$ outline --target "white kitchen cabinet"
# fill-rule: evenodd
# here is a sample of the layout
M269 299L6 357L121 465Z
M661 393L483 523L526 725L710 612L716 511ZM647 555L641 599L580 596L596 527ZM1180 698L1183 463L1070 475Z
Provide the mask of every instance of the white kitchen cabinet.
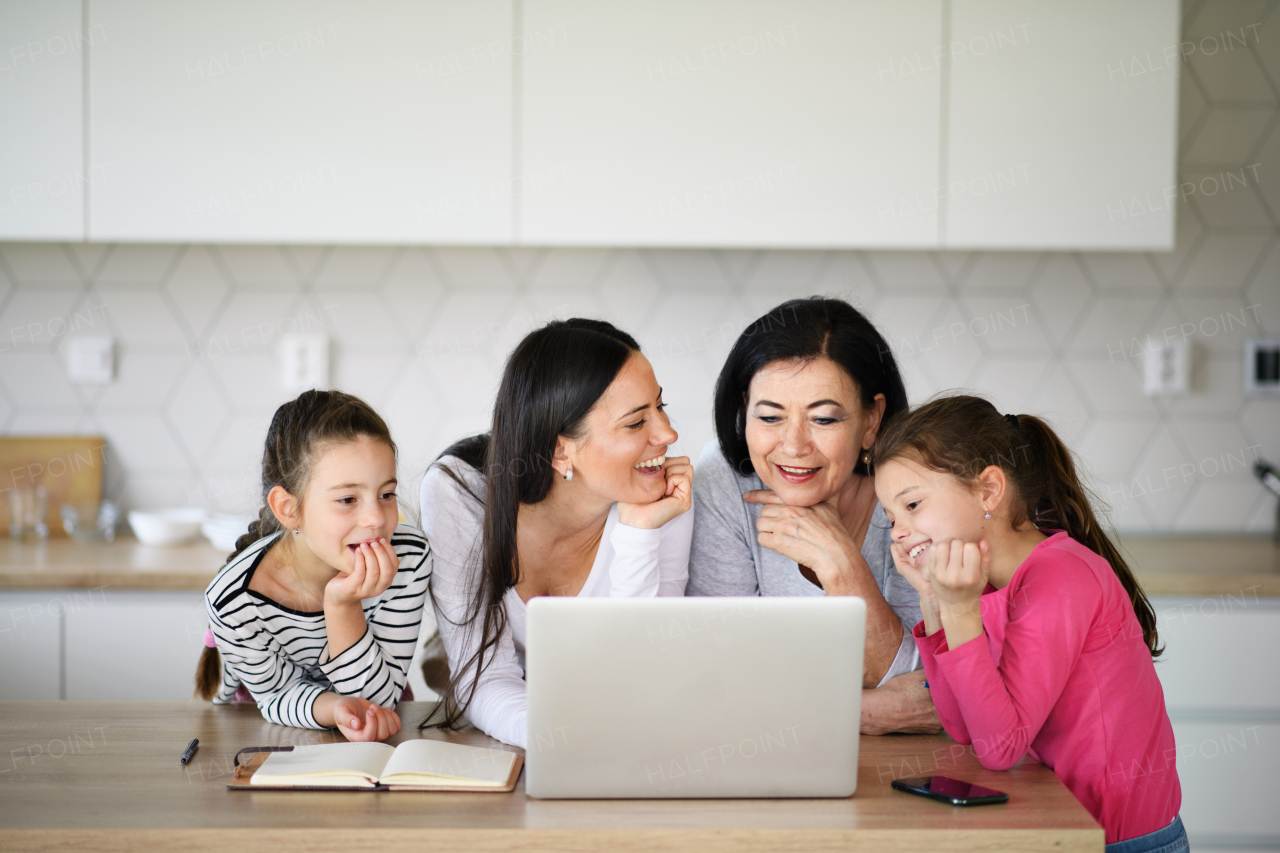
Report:
M1159 599L1158 619L1160 639L1167 649L1155 666L1161 679L1168 705L1181 711L1208 711L1214 709L1229 709L1234 712L1280 712L1280 676L1257 655L1259 651L1280 648L1280 603L1241 593L1234 596L1219 596L1179 599Z
M101 592L63 590L0 591L0 700L55 700L61 698L61 646L62 614L73 605L77 592L83 601L89 601L95 593L100 599Z
M1178 749L1177 767L1183 794L1182 818L1198 850L1204 844L1240 847L1252 844L1273 848L1280 842L1280 810L1276 809L1275 768L1280 762L1280 723L1251 721L1208 723L1174 721L1174 730Z
M85 172L82 85L83 74L82 57L91 40L101 45L104 32L82 26L80 0L8 0L0 5L0 33L3 37L0 55L0 199L0 240L83 240L85 185L103 173Z
M89 197L89 238L98 241L310 242L366 243L508 243L511 237L512 89L512 5L510 0L412 2L408 0L355 0L199 3L142 3L135 0L87 0L92 21L110 36L92 51L89 70L91 163L109 176Z
M520 114L517 241L528 244L813 247L935 247L938 241L936 192L939 167L941 0L756 2L655 0L647 3L602 3L591 0L523 0L524 51L518 60Z
M1045 0L950 0L948 114L943 143L947 156L941 245L952 248L1165 250L1173 248L1176 198L1176 142L1179 71L1179 3L1175 0L1084 0L1068 3Z
M1237 849L1280 846L1280 811L1275 810L1274 768L1280 761L1280 683L1269 653L1280 644L1280 599L1259 597L1247 589L1233 595L1153 598L1160 636L1166 650L1156 665L1174 730L1177 749L1177 767L1183 793L1182 817L1196 849L1217 847Z
M195 669L203 647L203 638L208 619L202 591L104 591L95 606L69 608L65 614L65 699L178 701L190 699L193 694Z

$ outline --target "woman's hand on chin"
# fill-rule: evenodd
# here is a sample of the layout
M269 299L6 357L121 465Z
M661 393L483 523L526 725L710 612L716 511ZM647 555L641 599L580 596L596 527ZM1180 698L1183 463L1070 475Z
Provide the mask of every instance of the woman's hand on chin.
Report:
M746 502L762 504L761 514L756 524L760 544L812 570L828 594L845 594L846 581L852 572L854 559L862 559L840 517L837 507L838 496L810 507L789 506L772 490L754 490L743 495Z
M657 529L691 508L694 470L688 456L668 457L663 464L665 483L664 494L655 501L645 504L618 503L619 521L626 526L644 529Z

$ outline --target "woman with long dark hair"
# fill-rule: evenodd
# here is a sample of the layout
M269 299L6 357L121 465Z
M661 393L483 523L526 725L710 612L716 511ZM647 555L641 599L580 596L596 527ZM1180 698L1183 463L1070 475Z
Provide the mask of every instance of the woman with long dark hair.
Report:
M455 443L429 468L422 485L422 526L433 545L436 560L431 594L451 676L445 702L426 724L454 725L464 714L490 736L525 747L527 720L523 663L527 600L538 595L641 597L684 595L693 522L692 501L693 469L687 457L667 458L666 451L677 436L665 414L661 388L635 339L605 321L576 319L553 322L529 334L508 358L494 406L490 432Z
M690 565L689 595L856 595L866 599L868 615L861 730L872 735L894 731L935 732L942 729L922 677L910 627L920 620L918 597L896 572L890 552L889 525L877 498L868 453L881 426L907 407L906 391L888 344L867 318L842 299L812 298L786 301L752 323L734 343L716 383L713 411L718 442L708 445L700 459L695 493L698 507Z

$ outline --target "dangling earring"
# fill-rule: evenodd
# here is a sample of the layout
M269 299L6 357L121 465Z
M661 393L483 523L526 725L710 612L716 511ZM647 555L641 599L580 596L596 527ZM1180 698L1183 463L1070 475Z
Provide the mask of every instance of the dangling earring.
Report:
M871 459L869 452L864 450L864 452L862 455L862 461L864 465L870 465Z
M566 481L571 481L573 478L573 469L569 466L562 478Z
M983 517L988 520L991 519L991 515L989 511L985 512Z

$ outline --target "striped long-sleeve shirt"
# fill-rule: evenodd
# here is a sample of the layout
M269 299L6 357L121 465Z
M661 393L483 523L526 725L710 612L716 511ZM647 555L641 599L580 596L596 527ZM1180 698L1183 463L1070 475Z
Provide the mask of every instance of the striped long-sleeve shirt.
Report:
M429 544L421 531L401 523L389 541L399 558L398 572L390 587L380 595L362 601L367 630L357 642L334 658L329 654L324 612L304 612L289 608L248 587L254 573L279 533L256 541L223 568L206 590L206 605L214 638L222 659L222 684L214 703L231 703L241 683L248 689L265 718L278 724L321 729L311 710L318 695L328 692L363 698L387 708L394 708L403 691L417 643L426 594L433 564Z

